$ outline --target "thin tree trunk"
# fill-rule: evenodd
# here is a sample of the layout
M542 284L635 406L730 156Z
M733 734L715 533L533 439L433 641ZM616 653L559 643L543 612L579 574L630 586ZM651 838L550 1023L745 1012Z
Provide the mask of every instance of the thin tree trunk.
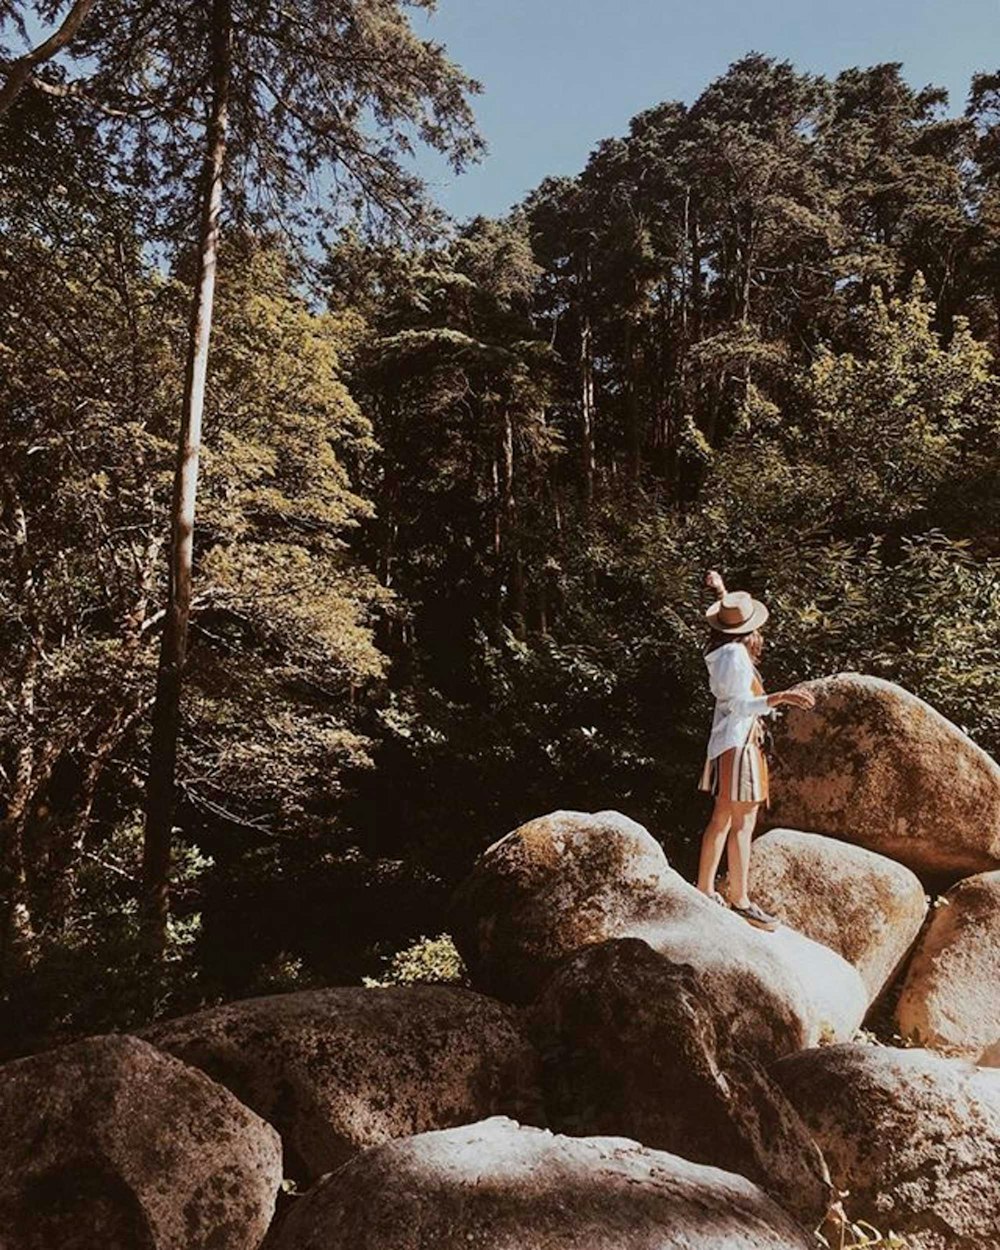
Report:
M748 331L750 326L752 287L752 273L756 247L755 236L755 222L751 211L748 216L745 232L745 244L740 248L741 262L740 323L744 331ZM744 407L749 405L752 381L752 374L749 353L744 361L742 385Z
M35 48L18 58L2 69L4 80L0 88L0 115L9 110L25 86L30 82L35 69L56 55L71 42L94 6L97 0L75 0L59 28Z
M994 305L994 310L996 321L995 331L996 337L996 367L1000 369L1000 281L994 285L993 293Z
M501 455L499 434L494 441L490 467L490 480L493 508L493 604L494 625L497 641L502 635L504 610L504 577L502 500L500 462Z
M201 433L214 296L228 124L228 109L231 69L231 0L215 0L213 7L213 83L203 183L198 267L189 333L188 354L172 508L169 592L158 666L147 788L143 862L143 926L147 952L158 959L165 950L169 904L169 886L182 677L186 654L192 590L193 539Z
M704 280L701 232L697 204L693 206L689 204L687 209L688 215L690 254L690 342L698 342L701 336L703 323Z
M736 253L739 266L739 281L737 317L743 326L749 325L751 313L752 277L756 248L756 222L752 209L746 209L737 238Z
M590 302L591 265L589 251L583 262L580 319L581 416L582 420L582 461L585 501L588 507L593 503L595 470L594 387L592 333Z
M679 297L681 333L686 336L688 324L689 288L689 258L691 239L691 190L689 185L685 190L682 229L682 240L680 248L680 288Z
M42 632L37 609L33 563L30 549L27 518L13 470L5 457L0 464L0 475L9 518L14 552L15 600L21 606L24 627L28 635L18 678L16 709L20 742L16 755L9 796L0 826L0 974L4 977L16 970L29 958L34 936L28 898L24 853L24 835L33 795L36 769L35 716L35 694L38 666L43 647Z
M516 637L523 639L526 632L526 610L523 560L517 528L517 511L514 490L514 478L515 470L513 424L509 409L504 409L501 444L503 473L502 488L502 505L503 529L507 559L511 578L512 612L513 629Z
M34 943L34 932L28 898L24 856L24 836L34 779L34 753L30 727L34 706L34 671L37 664L33 661L19 692L18 709L21 719L25 721L22 731L26 736L17 753L10 797L0 828L0 970L0 982L30 961L30 953Z
M635 339L635 324L631 317L626 317L624 330L625 346L625 386L627 450L626 467L628 481L633 485L637 484L640 476L641 460L641 439L638 397Z

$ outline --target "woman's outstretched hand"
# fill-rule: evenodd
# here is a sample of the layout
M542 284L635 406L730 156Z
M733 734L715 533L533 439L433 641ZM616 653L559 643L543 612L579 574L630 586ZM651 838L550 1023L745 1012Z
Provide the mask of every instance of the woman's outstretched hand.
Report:
M709 570L706 576L705 583L708 588L712 590L718 598L722 598L726 593L726 588L722 577L716 570Z
M815 707L816 699L813 693L803 687L797 687L783 691L768 696L768 701L773 708L782 705L787 705L805 710L809 710Z

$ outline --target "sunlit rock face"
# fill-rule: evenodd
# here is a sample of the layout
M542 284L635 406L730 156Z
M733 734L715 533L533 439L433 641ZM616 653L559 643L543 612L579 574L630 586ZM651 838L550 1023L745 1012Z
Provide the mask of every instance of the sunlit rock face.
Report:
M455 938L479 989L520 1003L534 999L563 958L585 947L614 938L641 938L668 963L691 966L715 1011L731 1022L735 1045L768 1059L827 1040L851 1037L867 1010L868 993L858 972L835 952L784 926L775 933L761 932L699 892L670 867L658 843L643 827L619 814L558 812L524 824L483 853L456 897Z
M926 703L893 683L859 674L842 674L806 684L817 700L814 710L785 709L775 723L771 779L771 805L766 817L769 824L818 833L853 842L901 862L925 878L947 878L1000 868L1000 767L966 735Z
M850 1196L845 1200L849 1215L904 1236L913 1250L963 1250L996 1245L996 1213L1000 1206L1000 1073L923 1051L854 1044L820 1048L782 1059L772 1071L811 1131L826 1158L835 1185Z
M324 1250L335 1247L370 1250L466 1250L471 1246L508 1250L542 1247L551 1250L621 1250L625 1245L657 1250L809 1250L816 1242L761 1191L744 1178L655 1151L623 1138L570 1138L498 1118L469 1126L402 1139L361 1155L321 1182L296 1205L269 1245L269 1250Z
M983 1056L988 1062L991 1048L1000 1038L1000 871L968 877L939 899L907 971L896 1009L896 1023L901 1035L929 1048L975 1060Z
M750 873L750 896L790 927L838 952L859 971L874 1001L895 977L919 934L929 906L922 883L912 871L893 860L844 841L790 829L775 828L754 841Z

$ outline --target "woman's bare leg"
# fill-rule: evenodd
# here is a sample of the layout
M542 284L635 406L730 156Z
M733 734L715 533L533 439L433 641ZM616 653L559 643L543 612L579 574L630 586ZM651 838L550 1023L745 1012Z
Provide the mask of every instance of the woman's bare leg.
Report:
M727 853L729 900L737 909L749 907L748 883L752 837L757 820L759 804L737 803L733 807L732 820L727 839Z
M703 894L712 895L715 891L715 882L723 851L730 831L732 804L731 800L717 798L712 814L702 838L697 887Z

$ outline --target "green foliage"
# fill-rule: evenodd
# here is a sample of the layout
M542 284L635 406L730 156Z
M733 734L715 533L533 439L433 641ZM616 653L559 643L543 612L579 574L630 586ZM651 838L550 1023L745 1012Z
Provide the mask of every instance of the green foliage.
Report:
M0 1052L5 1058L63 1042L67 1035L86 1035L139 1027L154 1018L194 1010L213 999L205 985L198 945L201 927L201 914L187 909L198 896L199 883L211 865L197 848L187 842L176 848L175 873L177 899L188 902L171 920L164 966L153 972L142 947L136 886L140 873L142 837L141 822L135 815L91 838L73 872L74 898L57 931L41 930L35 965L6 980L0 1000L4 1016Z
M371 988L389 985L428 984L467 984L467 974L460 956L449 934L443 934L436 938L422 937L391 957L385 972L380 978L365 978L363 983Z
M704 569L713 564L772 606L763 671L769 686L849 668L896 680L930 701L989 750L1000 753L997 317L1000 300L1000 110L993 76L977 78L967 118L947 119L939 91L912 92L897 65L848 70L831 83L757 55L736 63L691 106L665 101L598 146L581 175L547 180L504 221L479 219L408 247L346 228L315 270L260 228L224 232L207 409L189 669L183 715L175 929L165 981L151 985L136 957L137 823L164 568L162 541L185 323L186 248L165 253L153 169L125 189L116 150L64 103L26 93L0 134L0 413L6 454L0 551L0 796L9 874L25 898L28 969L6 995L7 1051L199 1002L336 981L462 980L461 965L443 930L447 892L481 848L523 820L555 808L619 808L651 828L680 869L690 870L705 809L695 788L710 710L701 656ZM442 61L392 21L353 36L390 44L452 84L428 126L459 125L456 155L469 154L461 88ZM274 183L286 204L297 198L283 157ZM98 27L94 49L123 51L118 32ZM241 116L233 151L249 141Z
M371 501L358 491L375 451L370 424L345 386L343 360L355 350L363 330L357 314L317 312L301 295L301 273L274 241L234 236L223 249L213 376L205 416L208 437L180 773L183 833L205 854L184 853L176 864L174 929L162 984L154 987L139 961L135 910L141 869L135 833L141 797L155 654L166 576L164 549L171 433L179 403L185 308L182 285L146 263L135 204L115 188L101 142L28 95L3 133L34 165L5 167L0 180L0 358L0 415L5 453L0 491L0 694L0 839L3 894L20 900L21 970L4 987L6 1048L19 1049L33 1034L125 1023L214 992L202 976L204 891L219 874L241 874L242 860L276 837L306 840L313 862L341 844L332 816L349 775L370 766L369 742L358 722L357 691L382 679L386 662L373 643L374 620L390 598L349 544L371 515ZM51 187L46 161L61 161L59 188Z
M985 348L960 324L946 347L932 325L934 310L920 286L911 295L884 302L877 294L864 313L856 352L822 353L803 375L799 402L777 426L736 436L717 458L705 486L706 505L691 525L704 549L718 553L721 564L741 569L777 609L772 634L782 667L777 679L853 668L889 677L920 693L990 749L1000 748L996 682L989 659L1000 641L997 622L1000 567L983 541L991 528L1000 460L997 449L1000 397Z
M373 621L389 597L348 549L350 534L371 517L371 504L353 486L365 474L374 450L371 427L342 381L341 348L353 344L360 330L348 315L316 314L295 291L295 272L281 251L244 240L224 249L218 295L202 496L197 617L191 663L190 729L186 784L191 801L219 805L239 818L271 821L288 833L314 819L316 804L327 805L342 772L368 765L367 740L344 720L353 691L383 676L384 660L373 644Z

